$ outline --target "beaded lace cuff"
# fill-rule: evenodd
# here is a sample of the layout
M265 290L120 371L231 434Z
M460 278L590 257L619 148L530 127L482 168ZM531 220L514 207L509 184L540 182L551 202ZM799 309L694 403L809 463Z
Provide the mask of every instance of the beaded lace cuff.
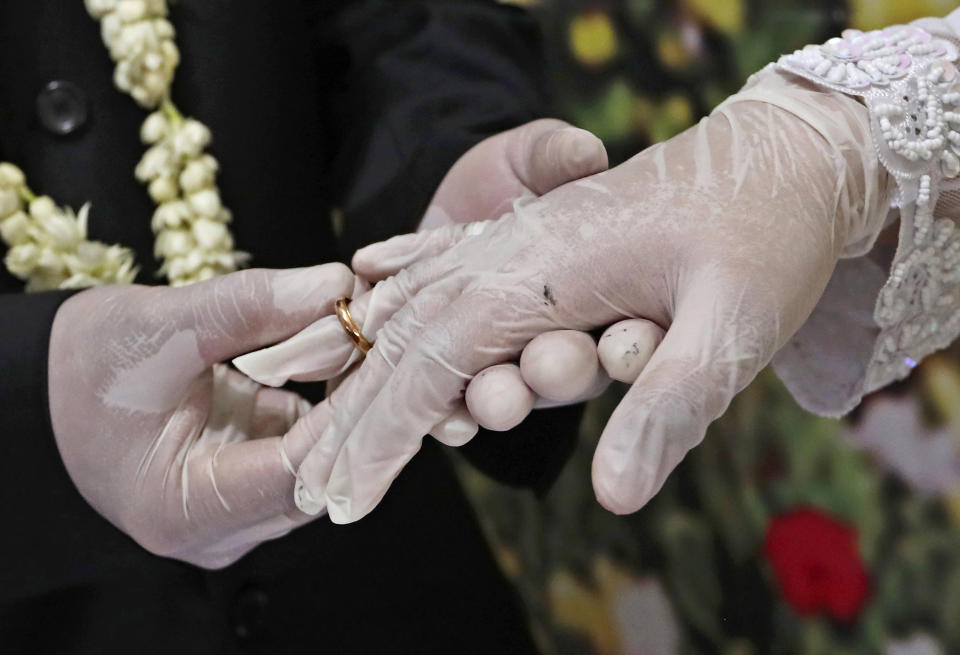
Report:
M873 313L880 330L858 396L905 377L921 358L950 344L960 333L960 233L953 218L960 218L960 76L954 64L959 52L953 41L936 36L914 24L869 32L850 30L822 45L812 45L781 58L777 67L834 90L862 97L869 111L873 141L880 161L897 182L898 191L894 203L901 215L899 243L889 277L881 290Z

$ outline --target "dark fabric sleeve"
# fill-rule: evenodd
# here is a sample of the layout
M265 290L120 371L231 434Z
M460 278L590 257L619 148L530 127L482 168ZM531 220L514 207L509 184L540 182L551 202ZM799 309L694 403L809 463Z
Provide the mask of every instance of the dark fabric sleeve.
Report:
M40 517L66 493L79 497L62 466L52 432L47 401L47 357L50 332L55 313L69 293L47 293L32 295L0 294L0 410L0 523L3 527L3 558L0 564L0 594L5 596L14 588L29 582L19 579L23 574L36 575L46 564L35 560L39 550L44 550L40 542L58 532L52 525L49 533L42 535L38 527Z
M358 247L414 230L445 173L464 152L486 137L545 115L545 104L540 84L541 52L537 23L527 12L492 2L460 0L443 2L360 2L331 24L335 32L324 41L340 48L327 50L325 55L345 57L344 78L331 97L336 115L333 124L345 127L335 142L338 153L332 172L345 220L340 241L347 259Z
M346 56L347 73L333 103L347 132L336 140L340 152L333 172L340 180L344 225L340 241L346 261L361 246L414 230L445 173L465 151L488 136L544 116L546 104L541 82L542 54L538 24L528 12L493 2L458 0L445 2L364 2L342 15L326 42L340 44L325 51L327 56ZM582 406L536 411L518 428L507 433L482 433L461 451L476 467L500 481L545 493L574 448Z
M113 568L124 559L123 552L135 553L131 542L90 507L75 488L62 463L54 438L49 414L47 392L47 362L50 331L57 309L72 292L52 292L39 294L0 294L0 460L0 602L41 593L50 589L84 581L108 568Z

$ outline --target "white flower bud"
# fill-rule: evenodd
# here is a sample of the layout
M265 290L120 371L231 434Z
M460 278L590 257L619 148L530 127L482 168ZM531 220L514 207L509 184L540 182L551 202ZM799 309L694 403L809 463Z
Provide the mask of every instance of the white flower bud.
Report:
M208 153L205 153L197 158L198 161L215 173L219 170L219 165L215 157L214 157Z
M195 239L200 247L206 250L214 250L220 248L225 248L226 244L230 241L230 235L225 225L205 218L199 218L192 224L192 232Z
M222 205L218 191L214 188L207 188L200 191L193 193L188 196L188 202L195 212L201 216L212 218L216 218L221 211Z
M166 269L166 274L171 283L175 285L184 283L186 278L190 276L204 264L203 258L198 251L191 251L187 256L175 257L167 260Z
M192 215L192 211L188 205L182 200L175 201L161 204L156 210L152 218L151 225L152 231L156 234L165 229L172 228L176 228L187 223Z
M142 20L147 17L147 4L142 0L121 0L117 3L116 12L122 21L126 23L131 23Z
M107 249L105 245L99 242L85 241L79 244L75 252L64 256L68 268L73 275L81 274L94 275L97 268L106 267L107 262Z
M174 200L178 197L179 190L176 182L173 177L166 176L162 176L154 179L150 184L148 190L151 197L155 203L160 204Z
M133 87L133 84L130 75L129 64L125 61L120 61L115 68L113 78L115 86L122 91L126 92L130 92Z
M0 237L5 242L13 246L26 242L28 240L30 221L26 213L22 211L18 211L7 217L0 220Z
M52 271L47 271L37 268L30 274L25 290L29 293L59 289L64 279L64 275L60 272Z
M104 17L108 13L115 10L117 2L117 0L85 0L85 5L88 12L93 18L100 19Z
M209 143L211 139L210 130L200 122L193 119L186 119L181 127L173 136L173 146L178 155L185 157L197 157Z
M21 278L25 278L29 276L36 267L40 254L40 250L34 243L27 243L11 247L5 258L5 263L9 271L15 276Z
M171 22L163 18L153 20L152 25L155 33L158 39L165 41L168 41L174 38L175 34L174 28ZM150 13L159 13L155 9ZM166 11L166 7L164 5L164 15Z
M161 176L171 176L176 175L177 162L174 154L165 143L159 143L146 150L135 170L135 177L143 183Z
M101 19L101 36L104 43L112 50L113 44L119 36L123 28L123 24L120 18L114 13L108 13Z
M170 80L161 72L157 71L153 71L146 73L143 77L143 86L151 97L155 99L157 103L168 94Z
M73 289L81 289L100 285L106 281L94 277L86 273L73 273L65 280L58 284L56 288L64 290Z
M65 251L72 250L85 238L79 228L78 223L74 218L63 213L55 213L38 220L35 238L38 242L49 246L55 249Z
M194 249L185 256L182 261L183 270L184 274L193 274L207 262L201 250Z
M168 75L172 76L173 70L180 64L180 54L179 50L173 41L167 39L161 42L161 51L163 55L165 63L165 70Z
M134 265L132 252L128 249L115 245L109 246L99 242L85 241L78 246L75 252L64 254L63 258L66 264L71 277L61 284L60 288L77 288L107 283L125 284L134 281L137 271Z
M163 139L167 132L168 125L165 117L162 112L157 111L150 114L141 126L141 140L145 143L150 144L154 144Z
M250 257L249 253L237 252L224 252L222 253L210 253L207 260L214 262L225 272L232 272L242 265L249 261Z
M136 60L142 53L151 49L148 42L152 35L148 28L144 29L144 23L137 23L130 25L123 25L109 46L111 57L119 63L122 61L130 66L131 74L140 69L140 63Z
M211 168L202 158L190 161L186 166L180 175L179 180L180 185L185 193L192 193L213 185L214 180L215 168Z
M147 108L151 108L157 105L160 99L152 96L148 90L141 85L137 86L133 86L129 91L132 98L141 106Z
M155 247L155 256L166 258L186 256L190 252L196 247L196 243L189 231L185 230L166 230L161 233L156 240Z
M36 220L41 221L51 216L57 212L56 206L53 200L47 196L40 196L33 200L29 206L29 214Z
M20 210L22 206L22 202L16 190L0 188L0 220Z
M164 61L162 54L158 52L149 52L144 55L143 60L143 68L149 71L158 71L162 68Z
M125 26L123 31L126 38L130 39L133 46L132 56L141 57L146 53L160 50L160 40L155 31L152 22L148 21L139 21ZM139 63L136 65L139 67L143 64Z
M62 274L67 271L66 263L61 253L49 248L41 248L36 263L36 267L44 270L48 273Z
M194 281L200 282L201 281L205 281L211 279L215 277L219 274L217 270L210 266L206 266L197 271L194 277Z
M16 166L7 162L0 162L0 187L8 186L16 188L25 185L25 177L22 171Z

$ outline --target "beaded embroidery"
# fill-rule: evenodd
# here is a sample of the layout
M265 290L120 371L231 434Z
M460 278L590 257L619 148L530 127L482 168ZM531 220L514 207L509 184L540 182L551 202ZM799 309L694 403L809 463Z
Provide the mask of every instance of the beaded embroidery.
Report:
M898 192L894 202L901 212L900 239L890 276L879 295L873 316L881 330L866 372L864 393L906 376L921 358L950 344L960 333L960 233L952 219L933 216L941 192L960 189L960 76L954 64L959 54L956 45L915 26L894 26L875 31L848 30L822 45L811 45L779 59L778 67L831 89L864 98L870 117L874 145L884 167L897 181Z

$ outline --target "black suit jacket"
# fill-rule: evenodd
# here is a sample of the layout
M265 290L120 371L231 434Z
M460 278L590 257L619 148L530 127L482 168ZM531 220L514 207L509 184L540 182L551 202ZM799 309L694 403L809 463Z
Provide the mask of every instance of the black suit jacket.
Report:
M513 653L533 650L518 603L493 563L474 518L439 447L426 445L371 516L353 526L332 526L325 518L259 548L227 570L211 572L150 555L94 512L77 493L60 462L48 417L45 373L49 329L64 293L24 295L21 283L0 271L0 653L215 653L227 652L408 653ZM413 229L444 172L470 146L489 135L542 115L536 29L519 10L480 1L365 2L180 0L171 9L183 58L173 89L177 106L211 126L224 200L236 216L232 226L239 248L252 252L256 267L294 267L348 257L359 246ZM75 208L92 200L91 238L135 248L144 283L154 283L149 198L132 173L144 149L136 137L145 113L112 86L112 63L81 0L0 0L0 158L22 166L33 189ZM563 461L576 427L576 410L553 410L509 434L480 436L467 451L477 464L505 480L544 489ZM74 101L58 109L80 124L64 135L42 107L54 80L71 83ZM331 207L342 207L343 230L337 235L330 220Z

